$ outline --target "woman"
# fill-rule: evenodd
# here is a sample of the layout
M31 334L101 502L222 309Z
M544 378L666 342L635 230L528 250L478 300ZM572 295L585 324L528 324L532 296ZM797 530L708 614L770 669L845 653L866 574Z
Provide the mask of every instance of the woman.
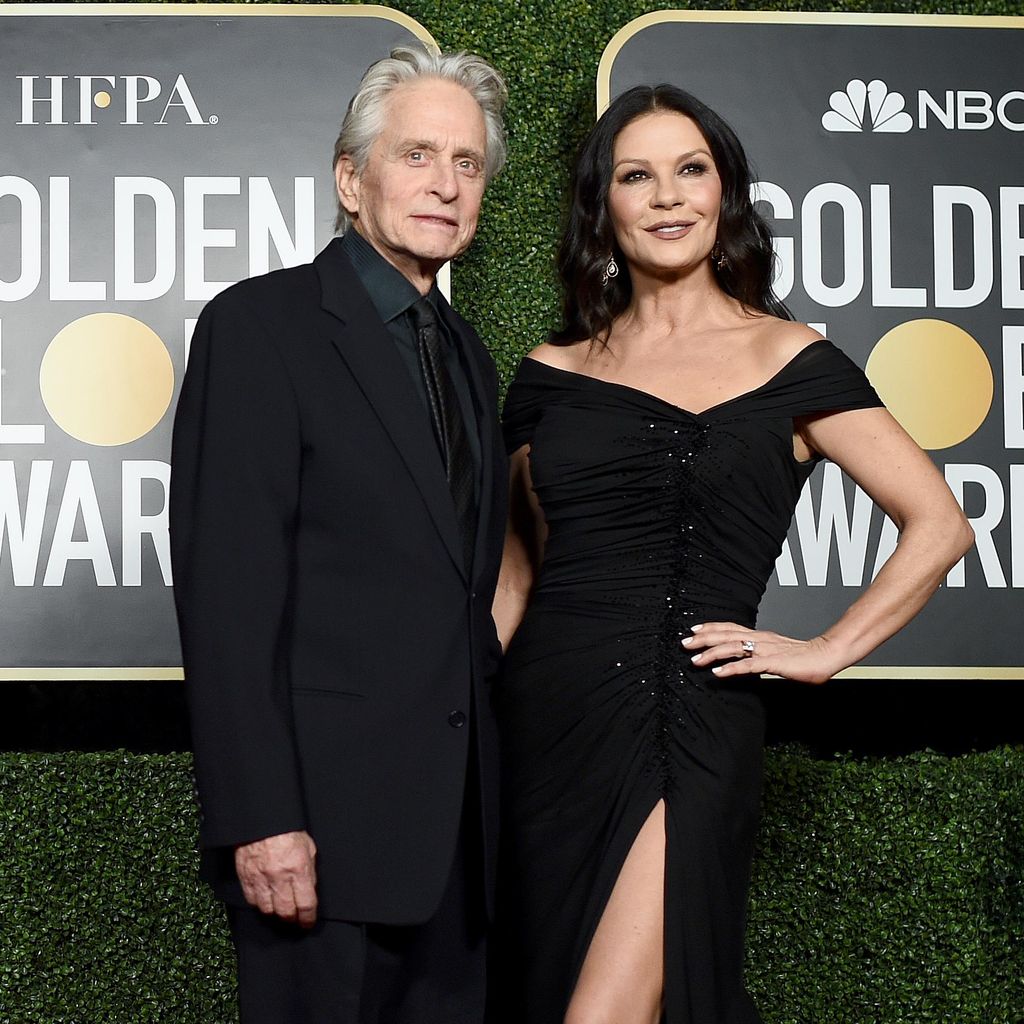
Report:
M508 650L499 703L506 761L505 893L514 923L511 988L523 1001L508 1018L522 1024L750 1024L760 1020L742 981L744 916L760 799L763 717L756 679L763 672L818 684L862 658L909 621L972 542L971 528L931 462L888 414L857 366L813 330L793 322L771 292L771 237L749 202L750 173L739 140L711 110L681 90L665 85L632 89L614 102L581 148L559 266L566 293L564 327L522 361L504 412L512 466L513 509L494 618ZM785 536L801 486L822 456L836 461L902 529L899 546L872 584L832 627L808 641L755 629L756 609Z

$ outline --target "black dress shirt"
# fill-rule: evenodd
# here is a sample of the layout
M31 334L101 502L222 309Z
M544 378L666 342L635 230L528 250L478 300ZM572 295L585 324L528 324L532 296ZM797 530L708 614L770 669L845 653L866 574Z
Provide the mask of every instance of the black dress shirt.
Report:
M430 411L419 359L418 344L409 309L421 297L414 285L353 228L342 237L342 245L374 307L387 327L408 370L425 409ZM446 364L452 379L466 426L466 431L475 466L475 499L479 504L481 457L478 420L467 373L464 365L458 329L447 316L448 305L435 283L426 297L437 313ZM438 445L439 458L443 456Z

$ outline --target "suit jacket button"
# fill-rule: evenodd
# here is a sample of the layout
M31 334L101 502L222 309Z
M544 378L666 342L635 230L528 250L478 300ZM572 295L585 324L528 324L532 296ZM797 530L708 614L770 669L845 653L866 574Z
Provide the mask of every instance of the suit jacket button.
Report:
M464 726L466 719L466 715L460 710L451 711L448 717L448 722L451 727L458 728Z

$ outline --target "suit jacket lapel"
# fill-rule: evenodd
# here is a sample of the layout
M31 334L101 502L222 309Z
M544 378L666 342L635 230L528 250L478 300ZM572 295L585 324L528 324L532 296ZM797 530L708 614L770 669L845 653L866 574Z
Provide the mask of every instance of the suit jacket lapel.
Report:
M426 412L391 337L357 278L351 264L335 241L316 258L314 265L320 278L323 308L346 328L329 330L329 337L351 372L398 451L421 494L428 511L462 579L468 579L462 551L461 533L451 496Z

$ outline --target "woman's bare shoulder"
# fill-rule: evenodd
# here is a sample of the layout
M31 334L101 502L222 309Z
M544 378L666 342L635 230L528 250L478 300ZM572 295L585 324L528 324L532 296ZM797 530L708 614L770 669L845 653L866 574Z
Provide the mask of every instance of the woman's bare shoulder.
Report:
M576 372L589 351L589 343L583 341L565 345L556 345L545 342L528 351L527 358L559 369L568 370Z
M823 340L822 334L808 325L794 321L785 320L772 316L764 315L757 318L750 328L754 335L752 339L763 352L767 360L780 364L784 364L795 357L804 348Z

